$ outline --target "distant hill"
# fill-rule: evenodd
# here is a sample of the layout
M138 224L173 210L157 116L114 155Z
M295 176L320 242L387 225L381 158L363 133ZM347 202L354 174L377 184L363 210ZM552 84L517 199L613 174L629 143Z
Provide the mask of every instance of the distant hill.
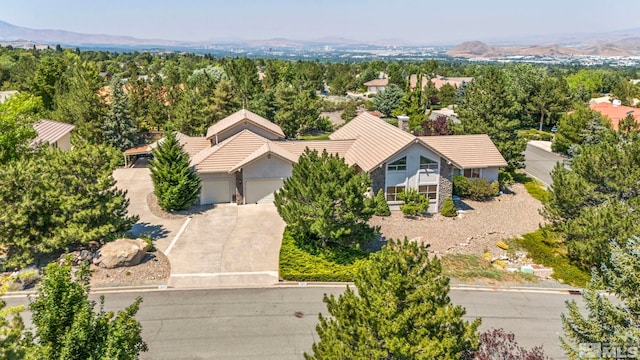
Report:
M118 36L99 34L85 34L61 30L33 29L16 26L0 20L0 41L25 41L37 43L54 44L77 45L95 44L132 46L141 45L150 45L171 46L180 45L180 42L156 39L142 39L126 36Z
M478 41L464 42L448 50L447 54L454 57L473 58L482 58L489 59L510 56L562 56L581 55L604 56L631 56L640 55L640 38L635 39L628 38L614 43L599 43L574 47L555 45L511 46L494 46Z

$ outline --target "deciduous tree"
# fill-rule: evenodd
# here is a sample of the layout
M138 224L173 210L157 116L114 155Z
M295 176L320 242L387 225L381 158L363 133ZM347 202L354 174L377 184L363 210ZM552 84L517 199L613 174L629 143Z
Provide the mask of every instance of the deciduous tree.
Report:
M31 150L30 143L36 136L33 124L38 120L37 116L42 110L42 102L39 98L27 93L21 93L10 97L3 103L0 104L0 164L5 164L10 161L18 158L27 153Z

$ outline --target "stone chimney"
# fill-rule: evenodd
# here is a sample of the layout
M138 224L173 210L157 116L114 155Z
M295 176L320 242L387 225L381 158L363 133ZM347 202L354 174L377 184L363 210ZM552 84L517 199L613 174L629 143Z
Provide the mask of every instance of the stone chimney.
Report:
M401 115L397 117L398 119L398 126L401 130L406 131L408 131L408 128L409 116L403 115Z

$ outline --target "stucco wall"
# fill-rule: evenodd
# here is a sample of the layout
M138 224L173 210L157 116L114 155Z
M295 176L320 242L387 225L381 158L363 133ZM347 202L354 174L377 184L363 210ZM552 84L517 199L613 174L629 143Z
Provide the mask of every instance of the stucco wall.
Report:
M251 179L287 178L291 176L292 170L292 165L291 163L273 155L266 155L243 168L243 177L244 181Z
M56 144L57 148L64 150L71 150L72 146L71 145L71 135L72 134L68 133L56 141Z
M499 168L495 167L491 167L489 168L485 168L481 170L481 177L485 178L486 179L490 182L497 181L498 179L498 174Z
M280 138L271 132L267 131L263 128L259 127L252 123L247 121L245 121L231 128L225 130L219 133L217 139L218 139L218 143L242 131L243 130L247 129L263 137L272 140L276 140ZM214 135L211 139L212 144L215 144L216 139Z

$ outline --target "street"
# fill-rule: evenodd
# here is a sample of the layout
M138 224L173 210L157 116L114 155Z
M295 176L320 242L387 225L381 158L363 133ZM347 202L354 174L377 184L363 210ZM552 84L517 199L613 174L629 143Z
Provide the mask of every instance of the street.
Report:
M195 290L167 290L140 292L118 292L105 294L107 310L125 309L139 294L145 298L137 317L143 326L143 336L150 350L142 355L141 359L301 359L303 352L310 351L311 345L317 338L315 332L318 313L327 311L322 299L324 293L339 295L344 287L301 287ZM450 294L452 301L467 307L467 320L477 317L483 317L482 330L493 327L501 327L516 334L516 340L523 346L544 345L546 353L556 359L563 359L563 353L558 344L558 337L561 330L560 314L565 310L564 301L568 299L582 299L578 296L557 292L521 292L509 291L454 289ZM25 297L6 297L9 306L28 303ZM24 314L25 320L29 321L28 314Z
M565 159L557 154L546 151L528 143L525 152L525 171L548 186L552 184L551 173L557 162L563 162Z

